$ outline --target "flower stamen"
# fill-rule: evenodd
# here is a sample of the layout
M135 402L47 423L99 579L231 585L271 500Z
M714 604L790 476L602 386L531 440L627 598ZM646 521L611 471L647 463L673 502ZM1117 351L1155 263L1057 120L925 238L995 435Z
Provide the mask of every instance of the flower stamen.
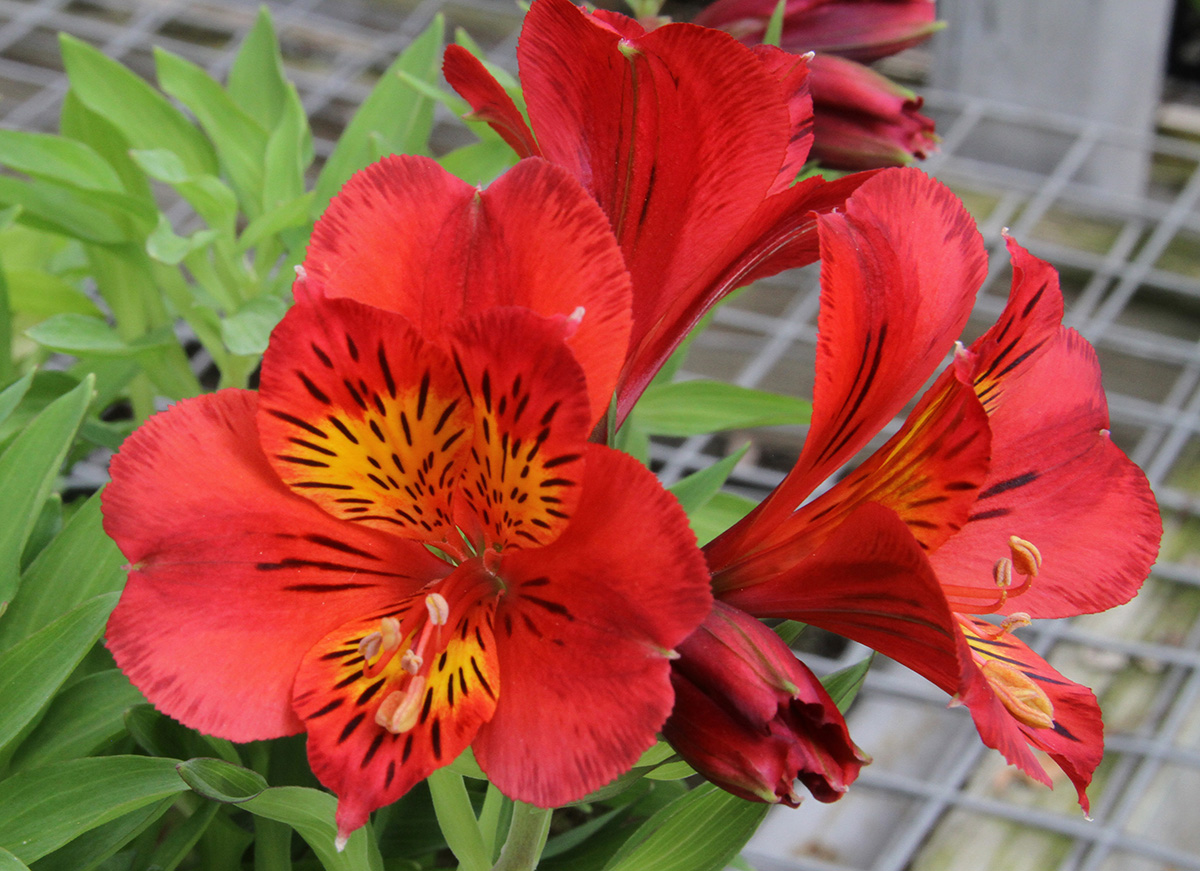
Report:
M382 702L376 712L375 719L377 724L393 734L402 734L410 730L417 724L426 683L425 675L418 675L412 680L407 689L391 692Z

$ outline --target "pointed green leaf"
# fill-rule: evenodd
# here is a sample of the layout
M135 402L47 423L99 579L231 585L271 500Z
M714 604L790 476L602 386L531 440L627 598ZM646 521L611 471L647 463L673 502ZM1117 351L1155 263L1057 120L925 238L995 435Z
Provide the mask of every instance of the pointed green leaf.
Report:
M764 803L749 802L725 792L710 784L705 784L684 795L656 813L639 828L605 867L605 871L721 871L742 848L757 828L770 806Z
M89 871L105 866L106 861L127 844L132 841L164 815L174 802L174 797L169 797L135 809L80 834L64 846L38 860L31 871Z
M822 684L841 712L845 713L862 687L868 672L875 658L875 653L873 650L867 657L860 662L842 669L827 676L822 679Z
M4 422L18 406L28 391L34 376L34 372L30 372L0 391L0 423Z
M194 758L181 763L177 767L179 774L193 791L213 801L234 804L241 803L260 795L268 786L266 780L256 772L220 759L204 758Z
M26 540L42 504L50 493L55 479L78 430L92 397L94 380L89 378L69 393L59 398L36 417L13 441L0 458L0 491L6 495L0 502L0 602L10 601L16 590L20 564Z
M257 119L266 129L273 129L285 111L290 85L285 74L278 42L269 9L264 5L260 10L254 25L239 48L229 73L228 86L229 95L246 114Z
M87 43L67 35L60 35L63 62L73 91L87 108L104 117L119 130L133 149L165 149L176 153L192 173L216 174L218 165L215 153L207 139L161 94L132 72Z
M91 148L82 143L56 135L14 130L0 130L0 164L23 173L62 184L87 189L123 192L122 182L111 166Z
M222 321L221 326L222 339L226 347L233 353L243 355L255 355L262 354L266 347L271 332L287 311L287 305L282 299L272 296L260 296L248 302L234 314Z
M685 436L758 426L809 423L811 403L795 398L716 381L696 380L652 386L646 390L633 411L640 426L653 435Z
M382 871L383 863L369 825L356 830L351 836L343 851L339 852L335 847L336 829L334 822L337 801L332 795L313 789L301 787L277 787L268 789L256 797L242 803L239 807L256 815L287 824L294 828L312 848L327 871Z
M13 311L29 315L39 319L62 313L71 313L101 317L102 312L83 291L60 276L41 269L14 269L6 272L8 284L10 305Z
M216 149L218 159L239 195L239 200L250 216L257 216L262 198L263 180L263 162L269 133L258 121L243 110L221 86L203 69L190 61L157 47L154 53L159 84L166 93L176 98L194 114Z
M685 512L689 515L698 510L710 500L722 487L735 466L747 452L749 445L745 445L734 453L713 464L690 475L668 488L679 501Z
M108 669L88 676L72 684L56 695L38 725L21 743L11 762L11 769L16 772L67 759L85 756L124 733L124 714L131 706L144 703L142 695L118 669Z
M315 208L321 210L352 174L373 161L372 133L377 134L384 146L394 153L426 153L429 135L432 129L434 103L430 98L413 90L399 76L402 71L418 80L432 83L440 77L440 60L444 35L444 22L440 14L391 64L346 128L324 166L317 182Z
M109 614L115 606L118 594L110 593L90 600L9 649L0 655L0 751L35 719L101 634Z
M29 871L28 866L23 863L7 850L0 849L0 871Z
M184 791L187 787L175 770L178 760L131 756L112 756L71 760L15 774L6 780L0 794L0 847L8 850L27 864L48 854L85 832Z
M753 501L732 493L717 492L706 503L689 515L689 522L701 545L705 544L746 516L757 505Z

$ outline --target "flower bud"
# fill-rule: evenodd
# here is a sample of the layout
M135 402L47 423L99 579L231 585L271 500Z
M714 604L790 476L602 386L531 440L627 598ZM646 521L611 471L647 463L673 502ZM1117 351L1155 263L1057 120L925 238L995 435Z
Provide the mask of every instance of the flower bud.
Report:
M788 0L784 14L780 47L797 54L809 51L829 52L864 62L870 62L920 43L942 26L936 20L933 0ZM776 6L776 0L719 0L700 12L694 23L724 30L747 44L756 44L762 41L768 22Z
M672 663L671 679L675 692L675 707L663 730L665 737L689 764L718 786L745 799L796 806L801 802L794 785L798 778L819 801L829 802L841 797L867 760L850 740L844 719L816 677L770 629L746 613L718 602L706 622L678 647L680 658Z
M859 63L832 55L818 54L809 61L810 81L814 111L814 137L813 156L826 168L856 170L907 164L935 150L938 142L931 119L919 113L923 100L911 91Z

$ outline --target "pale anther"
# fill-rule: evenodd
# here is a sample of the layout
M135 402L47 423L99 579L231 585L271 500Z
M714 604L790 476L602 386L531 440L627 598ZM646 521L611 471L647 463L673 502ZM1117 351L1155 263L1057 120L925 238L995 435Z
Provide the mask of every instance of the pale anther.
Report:
M1003 558L996 561L993 568L993 578L997 587L1002 589L1006 589L1011 586L1012 580L1013 564L1011 560L1007 558Z
M1014 535L1009 538L1009 544L1013 567L1019 574L1030 577L1037 577L1042 563L1042 557L1038 548L1028 541Z
M423 658L411 649L409 649L402 655L401 662L401 667L408 673L414 675L418 672L423 664Z
M381 628L380 633L382 646L385 651L392 651L398 648L401 642L400 627L400 623L398 619L394 617L386 617L381 619Z
M1005 617L1001 622L999 627L1001 635L1014 629L1031 625L1032 620L1029 614L1024 612L1017 612Z
M377 724L394 734L401 734L410 730L416 725L419 716L426 680L423 676L416 676L406 690L393 692L383 700L376 712L375 720Z
M358 646L358 651L365 661L369 663L377 657L382 648L382 636L380 632L376 631L369 634L362 639Z
M441 626L447 624L449 617L449 610L448 601L440 594L435 592L428 595L425 600L429 616L430 624L437 626Z

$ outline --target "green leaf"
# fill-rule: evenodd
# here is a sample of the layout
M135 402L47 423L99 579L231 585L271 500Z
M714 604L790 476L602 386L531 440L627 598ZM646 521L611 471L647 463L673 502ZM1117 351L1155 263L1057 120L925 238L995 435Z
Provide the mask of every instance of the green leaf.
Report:
M146 239L146 252L154 259L167 265L176 266L194 251L211 245L218 235L217 231L210 229L197 231L186 237L176 235L167 217L160 212L155 230Z
M157 47L154 53L159 84L166 93L172 95L191 110L215 146L219 161L240 196L239 200L250 216L257 216L262 199L263 181L263 159L266 149L268 134L262 125L242 109L222 87L203 69L190 61Z
M0 849L0 871L29 871L28 867L7 850Z
M235 194L225 183L213 175L191 173L175 153L159 149L146 150L134 150L129 153L140 168L153 178L173 186L188 202L211 228L230 238L234 236L238 212L238 202Z
M697 771L684 761L675 761L657 767L646 773L646 777L651 780L658 780L667 781L683 779L695 775Z
M117 244L128 240L127 228L115 222L110 211L92 206L68 189L40 181L24 181L17 178L0 176L0 205L21 207L19 219L25 225L74 238L101 244Z
M873 650L867 657L860 662L842 669L829 675L822 679L822 684L840 711L844 714L862 687L868 672L875 658L875 653Z
M256 815L291 825L311 847L327 871L382 871L383 862L368 824L352 833L343 851L338 852L335 843L337 833L335 825L336 799L330 794L305 787L278 787L269 789L238 806Z
M748 444L719 461L684 478L669 488L689 515L698 510L710 500L722 487L732 471L748 450Z
M238 250L245 251L261 243L266 239L293 228L310 224L310 215L313 193L309 192L300 195L289 201L277 204L272 210L261 215L250 223L242 233L238 241Z
M13 130L0 130L0 164L32 176L83 189L123 192L123 185L113 168L91 148L82 143L56 135Z
M469 184L482 186L488 184L517 162L517 155L508 144L498 137L490 137L479 142L460 147L438 159L439 164L446 170Z
M283 317L287 310L287 304L278 297L264 295L249 301L235 313L221 322L221 333L224 344L231 352L241 355L260 355L266 349L270 333Z
M783 24L788 0L778 0L768 20L762 40L763 44L778 47L781 43Z
M257 772L219 759L197 758L180 763L177 767L179 774L193 791L213 801L231 804L239 804L260 795L268 786L267 781Z
M102 313L83 291L60 276L44 270L14 269L4 273L8 283L10 305L13 311L29 315L39 319L62 313L73 313L101 318Z
M323 211L329 200L353 174L374 160L377 146L371 141L373 133L387 151L400 154L425 153L433 122L434 103L430 98L413 90L399 77L402 71L418 80L431 83L439 79L445 20L438 14L426 30L405 49L388 68L346 128L324 166L316 184L315 209Z
M605 867L605 871L721 871L741 849L757 828L771 805L749 802L725 792L710 784L705 784L684 795L656 813L639 828Z
M689 522L701 546L732 526L748 514L755 507L756 503L744 497L724 492L717 492L703 505L689 515Z
M73 355L88 354L125 356L130 353L129 346L120 338L115 330L102 318L65 312L51 317L25 331L27 336L48 349Z
M241 764L236 747L227 740L201 734L164 715L148 704L132 706L125 712L124 719L126 730L139 746L153 756L177 758L204 758L216 756L233 765Z
M124 714L131 706L144 703L142 695L118 669L109 669L88 676L72 684L56 695L36 728L21 743L11 762L11 770L18 771L38 767L52 762L84 756L124 733Z
M799 399L717 381L695 380L652 386L643 394L633 413L640 427L652 434L672 436L686 436L759 426L808 423L811 412L811 403Z
M39 555L23 574L19 590L0 624L0 650L7 648L31 633L42 628L83 602L105 593L121 591L125 582L124 558L101 526L101 495L96 493L74 512L63 529Z
M6 495L0 502L0 602L11 600L15 591L25 543L42 504L47 498L92 398L94 379L89 378L67 394L59 398L38 415L14 440L0 458L0 491Z
M174 797L168 797L157 802L145 805L86 831L62 847L37 861L31 871L88 871L103 866L110 857L152 825L157 820L164 815L174 802Z
M5 422L24 398L33 380L34 373L30 372L0 391L0 423Z
M112 756L70 760L15 774L6 780L0 796L0 846L27 863L45 856L85 832L184 791L187 787L174 770L178 760L130 756Z
M219 169L216 156L208 140L162 95L133 73L95 48L64 33L60 38L63 61L72 90L87 108L104 117L118 129L133 149L164 149L176 153L191 173L215 175Z
M118 594L112 593L92 599L0 654L0 750L2 750L35 719L99 637L107 619L116 603Z
M227 87L230 97L248 115L259 120L265 128L272 129L277 125L283 114L289 98L290 84L287 80L272 19L268 7L262 6L254 25L239 48L230 70Z
M129 155L130 144L122 133L109 119L87 107L74 91L68 91L63 100L60 122L60 133L91 148L112 167L120 179L126 192L152 206L155 202L154 193L144 173L138 168Z

